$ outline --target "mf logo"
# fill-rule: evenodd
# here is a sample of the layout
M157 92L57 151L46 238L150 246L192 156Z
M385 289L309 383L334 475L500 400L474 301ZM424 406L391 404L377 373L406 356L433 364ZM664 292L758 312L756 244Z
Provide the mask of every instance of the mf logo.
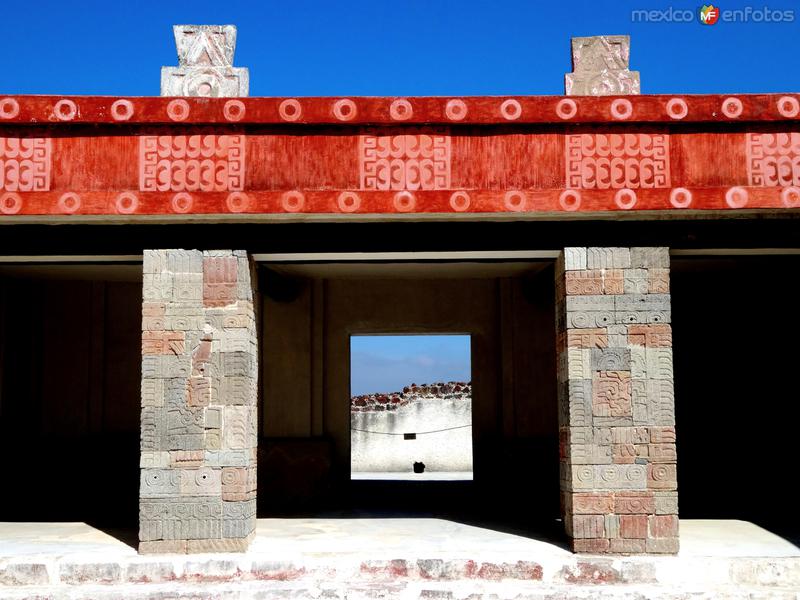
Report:
M702 24L707 25L712 25L716 23L719 18L720 14L720 9L711 5L703 5L699 10L699 19Z

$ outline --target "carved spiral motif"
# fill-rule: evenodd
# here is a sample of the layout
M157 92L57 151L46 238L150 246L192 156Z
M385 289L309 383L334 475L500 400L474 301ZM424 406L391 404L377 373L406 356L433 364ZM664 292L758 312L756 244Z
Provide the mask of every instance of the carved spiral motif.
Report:
M223 114L227 121L237 122L244 118L246 112L246 108L243 102L239 100L228 100L223 107Z
M395 209L399 212L410 212L414 210L416 205L416 198L411 192L405 191L401 191L395 194L393 201Z
M559 203L562 209L566 211L575 211L580 208L581 200L581 195L579 191L575 190L564 190L559 197Z
M452 99L447 102L445 109L445 114L447 118L454 121L458 121L462 120L467 116L468 108L465 102L460 99Z
M526 209L526 197L524 193L520 191L516 191L512 190L505 193L504 198L504 205L506 210L518 212Z
M61 195L58 201L58 208L62 213L71 214L76 212L81 207L81 200L79 195L73 192L68 192Z
M781 199L784 205L788 208L793 208L800 207L800 188L792 186L785 188L781 191Z
M174 213L188 213L192 209L193 199L189 193L183 192L175 194L171 200L171 207Z
M393 120L409 120L413 115L413 108L410 102L405 99L395 99L390 106L390 115Z
M22 198L16 193L9 192L0 197L0 212L7 215L15 214L19 213L22 207Z
M231 192L226 199L226 205L229 211L233 213L240 213L245 212L248 208L250 203L250 199L248 195L242 192Z
M722 113L729 118L737 118L743 113L743 103L739 98L729 97L722 101Z
M508 99L500 104L500 114L507 120L514 120L519 119L522 113L522 108L520 103L514 99Z
M633 106L630 100L619 98L612 101L610 108L611 115L614 119L621 120L625 120L631 117L633 112Z
M669 117L676 120L680 120L684 118L688 115L688 106L685 100L678 98L671 98L666 104L666 110Z
M78 110L77 105L72 100L66 99L61 99L54 106L54 114L56 118L62 121L70 121L76 117Z
M190 111L190 107L187 101L182 99L176 99L169 102L167 106L167 114L172 121L184 121L189 117Z
M303 210L305 205L305 197L303 193L298 191L288 191L283 194L281 198L281 204L283 209L287 212L299 212Z
M727 190L725 197L726 202L730 208L737 209L745 207L748 202L748 192L744 187L735 186Z
M624 210L630 210L637 204L637 197L636 192L628 188L624 188L617 191L614 198L615 204L620 208Z
M115 198L115 207L118 213L123 214L131 214L135 212L139 203L137 195L131 192L122 192Z
M675 208L688 208L692 202L692 194L687 188L678 187L670 191L670 203Z
M0 118L6 119L10 119L16 117L19 113L19 103L15 99L11 98L5 98L0 101Z
M361 200L357 193L351 192L341 192L337 198L337 204L341 212L350 213L355 212L360 208Z
M279 113L282 119L286 121L297 121L302 115L302 107L299 101L295 99L286 99L279 104Z
M797 98L790 96L782 96L777 103L777 108L780 115L787 118L793 118L800 114L800 103Z
M114 120L119 121L127 121L134 115L134 104L130 101L125 99L121 99L114 102L111 106L111 115Z
M340 99L335 102L333 106L333 114L338 120L345 121L349 121L355 118L357 114L357 108L355 103L349 99Z
M470 206L471 202L470 195L466 192L462 191L458 191L451 194L449 203L452 209L457 212L464 212L468 210Z
M576 473L576 477L579 481L586 482L591 482L594 478L594 469L590 466L583 466L578 468Z
M571 99L562 99L557 104L556 109L556 113L559 118L566 120L573 118L578 113L577 103Z

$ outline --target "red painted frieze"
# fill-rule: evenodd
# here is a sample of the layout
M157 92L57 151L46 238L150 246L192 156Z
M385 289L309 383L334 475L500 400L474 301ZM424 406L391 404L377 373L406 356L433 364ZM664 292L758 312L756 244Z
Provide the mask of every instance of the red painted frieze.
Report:
M0 96L0 223L11 223L42 215L93 215L133 219L138 215L173 217L244 215L342 215L504 214L510 217L570 218L571 213L638 213L643 218L706 211L781 211L800 207L800 94L755 95L556 97L369 98L225 98ZM650 291L668 289L656 275L648 283Z

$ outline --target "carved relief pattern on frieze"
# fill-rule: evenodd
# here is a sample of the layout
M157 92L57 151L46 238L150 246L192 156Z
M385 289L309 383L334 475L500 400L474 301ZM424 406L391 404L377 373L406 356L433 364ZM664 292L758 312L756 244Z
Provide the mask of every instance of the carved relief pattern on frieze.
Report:
M48 138L32 138L0 137L0 190L11 192L49 191L51 180L51 166L52 140Z
M664 188L670 186L669 141L669 134L624 133L626 134L577 134L567 135L566 144L566 173L567 187L573 189L615 189Z
M140 191L163 192L206 192L241 191L244 187L245 152L244 135L169 135L155 136L140 136L139 155Z
M747 133L746 149L749 185L771 187L800 186L800 133Z
M401 135L388 135L366 134L359 137L360 186L364 190L430 190L449 189L451 180L451 140L448 130L406 132Z

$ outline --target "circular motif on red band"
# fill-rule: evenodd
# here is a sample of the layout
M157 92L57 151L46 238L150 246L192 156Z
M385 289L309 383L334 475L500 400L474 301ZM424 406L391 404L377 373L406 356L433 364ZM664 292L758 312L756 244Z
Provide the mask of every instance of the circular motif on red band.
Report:
M685 100L678 98L671 98L666 104L666 110L669 117L676 120L680 120L684 118L688 115L688 105Z
M338 120L345 121L349 121L355 118L357 114L357 108L355 103L349 99L340 99L335 102L333 106L333 114Z
M675 208L687 208L691 205L693 197L691 192L687 189L682 187L671 189L669 200L671 205Z
M239 100L228 100L223 107L223 114L227 121L239 121L246 115L246 108L243 102Z
M577 103L571 99L561 99L556 106L556 113L559 118L566 120L573 118L578 113Z
M61 195L57 202L58 208L62 213L71 214L79 210L81 204L81 200L78 194L72 192L68 192Z
M175 194L171 200L171 207L174 213L188 213L192 209L193 203L193 198L189 193L183 192Z
M568 211L575 211L580 208L581 200L580 192L576 190L564 190L559 197L559 203L562 209Z
M19 213L22 207L22 199L18 194L9 192L0 196L0 213L10 215Z
M410 102L405 99L395 99L390 106L390 115L393 120L409 120L413 115L413 108Z
M800 188L796 187L785 187L781 192L781 199L784 205L788 208L795 208L800 207Z
M414 195L407 191L401 191L394 195L393 203L395 208L398 212L410 212L414 210L416 205L416 199Z
M0 118L6 119L10 119L16 117L19 113L19 103L15 99L11 98L5 98L0 101Z
M741 100L737 98L733 97L729 97L724 100L722 104L722 110L723 114L729 118L737 118L742 114L743 110L743 105Z
M360 208L361 200L357 193L351 192L341 192L337 198L337 205L342 212L351 213L356 211Z
M452 99L447 102L445 109L445 114L448 119L456 121L462 120L467 116L468 110L466 103L460 99Z
M125 121L130 119L134 113L134 104L130 101L125 99L121 99L114 102L111 106L111 115L114 120L119 121Z
M250 199L248 195L242 192L231 192L226 199L226 205L229 211L233 213L241 213L246 211L249 207L250 203Z
M615 204L620 208L624 210L630 210L637 204L637 195L632 189L624 188L617 191L614 198Z
M504 194L504 206L506 210L518 212L525 210L526 198L525 194L520 191L509 191Z
M500 114L507 120L515 120L521 117L522 111L521 103L514 99L507 99L500 104Z
M66 121L74 119L77 114L77 105L72 100L62 99L57 102L54 106L54 114L59 120Z
M296 121L302 116L302 107L299 101L295 99L286 99L279 104L279 113L282 119L288 121Z
M611 115L614 119L623 120L630 118L633 112L633 107L630 100L619 98L611 101L610 110Z
M299 212L303 210L305 206L305 198L304 194L298 191L290 191L284 193L281 198L281 205L286 212Z
M449 203L452 209L457 212L463 212L468 210L470 206L471 202L470 195L466 192L458 191L451 194L450 198Z
M180 99L175 99L168 103L166 111L170 119L174 121L182 121L188 118L190 111L190 107L187 101Z
M727 190L725 197L726 202L730 208L737 209L745 207L748 202L748 191L742 187L735 186Z
M115 207L118 213L123 214L132 214L137 210L139 202L137 195L131 192L123 192L118 195L115 200Z
M790 96L782 96L777 102L777 108L780 115L787 118L795 118L800 112L800 102L798 102L797 98Z

